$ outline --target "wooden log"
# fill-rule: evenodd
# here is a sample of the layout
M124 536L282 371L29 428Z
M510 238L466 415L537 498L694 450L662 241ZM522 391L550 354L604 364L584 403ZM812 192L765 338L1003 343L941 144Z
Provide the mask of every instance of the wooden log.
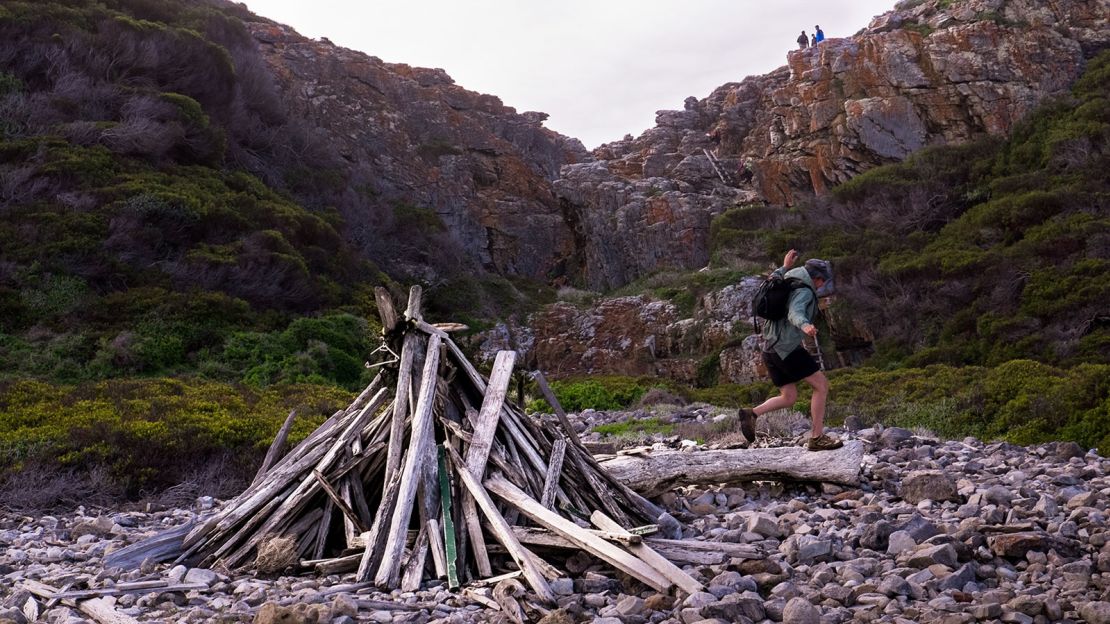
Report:
M409 296L405 312L405 319L412 321L422 321L422 287L418 285L414 285L410 287Z
M709 450L693 452L659 451L637 456L623 455L599 457L599 464L614 477L636 491L648 496L655 496L666 492L678 485L732 484L755 480L780 480L825 482L857 486L864 450L862 441L848 441L842 448L830 451L811 452L799 447L719 450Z
M57 600L74 599L79 600L97 597L114 596L139 593L153 593L199 591L208 591L209 585L202 583L189 583L171 584L165 580L131 583L123 583L107 588L83 590L62 591L53 595L51 600Z
M560 534L581 548L606 561L620 570L638 579L660 592L666 592L673 584L644 562L618 547L583 529L572 522L547 509L501 476L495 476L486 480L485 485L487 489L540 525Z
M320 576L328 576L334 574L341 574L357 570L362 557L362 553L358 553L352 555L344 556L317 562L312 566L316 574Z
M296 409L292 409L289 413L286 419L274 439L259 469L254 478L252 483L256 483L264 476L266 472L276 464L280 457L285 445L296 414Z
M433 335L428 342L419 395L414 413L409 449L401 475L399 491L380 565L375 576L375 584L384 588L394 588L398 585L402 550L423 467L422 463L427 455L426 447L431 444L433 435L433 412L441 340Z
M554 443L552 451L549 460L549 465L540 502L545 508L552 509L554 503L557 489L562 472L562 467L565 455L567 445L565 437L559 437Z
M629 551L655 569L689 595L704 590L704 586L699 582L674 564L656 552L649 546L636 542L628 545ZM616 522L598 510L591 515L591 522L600 529L616 533L626 533L630 538L634 535L627 532Z
M388 334L396 328L399 320L394 306L392 297L386 288L380 286L374 288L376 303L381 320L383 333Z
M506 549L524 575L528 583L540 598L547 603L555 603L555 597L543 574L526 555L527 551L522 547L509 526L480 482L465 467L465 461L448 445L446 450L461 481L486 517L492 533Z

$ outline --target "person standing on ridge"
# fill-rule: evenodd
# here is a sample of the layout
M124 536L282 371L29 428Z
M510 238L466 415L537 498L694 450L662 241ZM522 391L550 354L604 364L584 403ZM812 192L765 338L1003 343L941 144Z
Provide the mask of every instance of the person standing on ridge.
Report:
M819 25L815 25L815 32L814 37L817 44L825 40L824 34Z
M810 43L810 47L815 47L817 46L817 42L816 35L811 35Z
M783 279L795 279L801 283L790 292L786 317L780 320L765 322L761 332L763 342L762 359L775 386L779 388L780 394L753 408L740 408L739 415L741 431L749 443L755 440L755 424L757 417L772 411L792 407L797 399L797 382L804 381L813 389L810 408L812 429L808 447L810 451L832 450L843 446L841 441L824 434L823 423L828 392L828 382L818 363L804 348L803 342L805 335L816 339L817 329L813 322L818 310L817 293L831 294L833 283L831 266L825 260L813 259L807 260L803 267L793 268L799 253L792 248L783 259L783 266L773 272Z
M809 38L803 29L800 35L797 39L797 43L799 44L799 49L806 49L809 43Z

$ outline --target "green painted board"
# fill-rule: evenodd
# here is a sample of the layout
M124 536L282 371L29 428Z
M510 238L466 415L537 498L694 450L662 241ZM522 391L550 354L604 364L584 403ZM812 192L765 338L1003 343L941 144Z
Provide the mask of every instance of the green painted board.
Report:
M448 581L449 589L456 589L460 585L457 568L457 561L458 557L454 525L451 512L452 508L452 501L450 481L445 463L445 451L441 443L438 447L438 465L441 505L443 512L442 528L444 535Z

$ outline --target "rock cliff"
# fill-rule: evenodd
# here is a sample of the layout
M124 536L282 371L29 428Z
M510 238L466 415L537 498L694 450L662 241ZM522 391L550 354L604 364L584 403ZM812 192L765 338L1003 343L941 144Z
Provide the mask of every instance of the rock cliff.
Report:
M896 161L927 145L959 143L984 133L1004 135L1039 103L1066 90L1082 71L1086 59L1110 43L1106 0L1035 1L1031 0L932 0L903 3L851 37L829 39L815 48L788 52L786 67L720 87L704 99L688 98L682 111L659 111L656 126L640 135L604 145L594 151L595 161L567 165L555 185L559 197L573 208L585 283L599 289L617 287L660 268L699 268L709 262L708 233L711 219L732 205L760 199L789 206L877 165ZM736 184L735 171L748 158L755 174L751 184ZM729 183L717 176L708 154L715 152Z
M320 40L310 40L281 25L259 20L247 24L271 72L290 114L318 129L318 135L338 156L338 168L353 200L343 210L350 238L372 258L379 258L383 234L408 211L424 211L424 228L444 230L463 253L459 261L497 274L546 279L561 272L566 258L572 255L574 240L550 185L562 166L588 157L581 143L542 127L546 114L537 112L518 113L498 98L462 89L442 69L426 69L391 63ZM400 269L411 276L433 279L439 276L418 265L420 259L435 267L449 250L427 248L414 264Z

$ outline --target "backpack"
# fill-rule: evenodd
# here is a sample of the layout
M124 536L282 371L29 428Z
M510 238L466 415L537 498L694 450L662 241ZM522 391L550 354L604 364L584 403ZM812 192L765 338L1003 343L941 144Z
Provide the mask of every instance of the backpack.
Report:
M752 300L752 311L755 316L770 321L776 321L786 318L788 311L789 298L793 291L799 288L810 288L800 278L783 278L778 273L774 273L761 284Z

